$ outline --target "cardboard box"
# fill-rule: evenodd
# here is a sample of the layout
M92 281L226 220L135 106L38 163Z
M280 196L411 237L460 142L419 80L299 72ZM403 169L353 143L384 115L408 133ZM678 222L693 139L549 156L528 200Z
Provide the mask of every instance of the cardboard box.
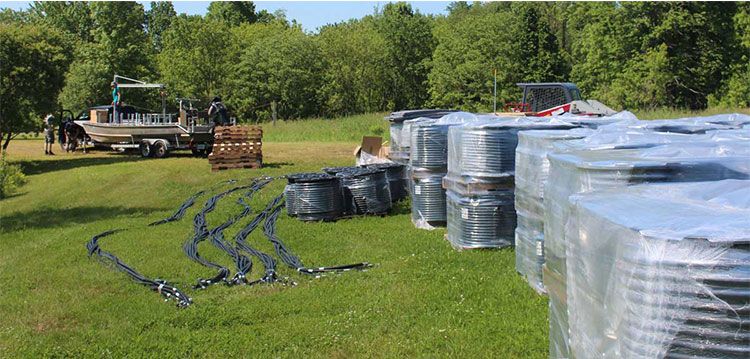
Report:
M355 160L356 164L365 164L376 163L389 162L388 157L387 159L389 148L382 141L382 137L378 136L363 136L361 145L356 147L354 151Z
M107 122L107 118L108 110L104 109L93 109L91 110L90 111L90 122L97 123L105 123Z

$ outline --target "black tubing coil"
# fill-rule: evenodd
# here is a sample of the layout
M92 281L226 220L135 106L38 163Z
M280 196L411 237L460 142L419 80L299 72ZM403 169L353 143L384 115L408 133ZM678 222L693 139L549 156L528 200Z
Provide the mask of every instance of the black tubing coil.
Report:
M321 173L301 173L287 176L288 182L294 185L294 210L299 220L308 221L328 220L337 218L341 216L343 212L343 203L341 187L338 178L329 174Z
M513 245L514 241L516 224L516 213L514 209L514 200L513 189L499 190L481 194L471 195L458 194L448 190L446 197L447 216L451 219L447 221L447 233L449 241L455 246L461 248L495 248Z
M413 221L424 221L430 224L440 224L446 221L446 199L445 191L442 187L442 179L445 174L434 174L423 176L413 176L411 187L412 199L412 217Z
M365 167L370 168L382 169L386 171L386 175L388 179L391 195L392 202L396 202L404 199L408 197L408 187L409 187L407 166L397 163L391 162L393 163L382 163L366 165Z

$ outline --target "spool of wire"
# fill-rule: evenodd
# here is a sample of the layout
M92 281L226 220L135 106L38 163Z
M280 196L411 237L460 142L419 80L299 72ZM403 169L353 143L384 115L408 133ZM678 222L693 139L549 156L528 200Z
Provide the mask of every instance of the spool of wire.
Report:
M448 219L447 232L448 239L455 247L463 249L476 248L493 248L511 246L514 242L516 222L516 214L514 210L514 201L512 188L504 190L496 190L481 194L470 195L460 194L448 191L446 197L447 215Z
M328 220L337 218L342 215L342 204L343 204L341 187L337 178L328 174L320 173L301 173L287 176L289 183L294 183L294 210L299 220L308 221Z
M380 163L378 164L373 164L365 166L368 168L373 168L385 170L387 178L388 179L392 202L396 202L406 198L408 195L408 185L407 177L408 175L406 166L398 163Z
M340 179L344 191L345 207L345 212L351 214L377 214L386 212L391 206L391 200L390 187L385 170L383 169L358 167L349 171L343 171L336 174Z
M412 219L417 227L422 228L439 225L444 225L446 220L446 199L445 191L442 186L442 178L446 175L443 173L438 174L424 173L414 173L412 180Z
M447 139L448 129L451 125L443 124L438 124L431 121L424 121L412 125L411 136L411 143L410 164L412 168L441 171L445 171L447 167L447 150L448 146Z

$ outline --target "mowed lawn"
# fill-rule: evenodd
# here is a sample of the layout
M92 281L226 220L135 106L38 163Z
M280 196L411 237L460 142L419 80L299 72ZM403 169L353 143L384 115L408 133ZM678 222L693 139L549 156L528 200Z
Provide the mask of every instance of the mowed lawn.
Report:
M396 206L389 216L347 219L332 223L304 223L282 214L278 222L278 235L307 266L333 265L367 261L378 264L366 272L350 272L319 279L305 278L279 263L280 273L298 282L298 286L212 286L200 292L190 288L198 278L212 277L216 272L189 260L180 248L192 230L192 217L207 199L202 196L181 221L150 228L145 224L168 216L190 195L225 179L317 171L326 166L353 165L352 151L362 134L387 134L387 125L380 114L349 119L357 125L343 126L322 120L315 123L280 123L275 131L265 124L264 169L211 172L208 161L179 152L165 159L142 159L135 155L99 151L88 154L63 154L55 144L57 156L46 157L40 140L11 141L8 160L22 165L29 182L0 205L0 358L88 357L93 358L164 358L187 357L216 358L398 358L402 357L507 358L543 358L547 356L547 298L537 295L515 271L514 250L456 252L443 238L444 230L426 231L413 228L407 202ZM88 258L84 244L95 234L117 227L129 230L101 239L101 246L149 277L167 279L188 286L184 290L194 298L194 305L184 310L162 300L160 295L130 281L126 276ZM234 195L222 199L208 218L210 227L241 211ZM253 197L253 208L259 210L283 189L283 181L277 181ZM234 269L231 259L206 241L199 245L200 255ZM248 243L269 254L274 250L259 229L248 238ZM224 233L228 239L250 220L250 216ZM256 260L251 279L260 277L263 266ZM332 136L327 124L341 129Z

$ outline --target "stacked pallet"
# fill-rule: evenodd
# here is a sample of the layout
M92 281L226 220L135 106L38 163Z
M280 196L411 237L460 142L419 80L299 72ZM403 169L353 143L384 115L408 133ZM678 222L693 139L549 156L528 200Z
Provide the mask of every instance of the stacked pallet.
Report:
M258 126L217 126L214 131L214 140L212 152L208 157L208 159L213 171L240 168L260 168L262 164L262 127Z

